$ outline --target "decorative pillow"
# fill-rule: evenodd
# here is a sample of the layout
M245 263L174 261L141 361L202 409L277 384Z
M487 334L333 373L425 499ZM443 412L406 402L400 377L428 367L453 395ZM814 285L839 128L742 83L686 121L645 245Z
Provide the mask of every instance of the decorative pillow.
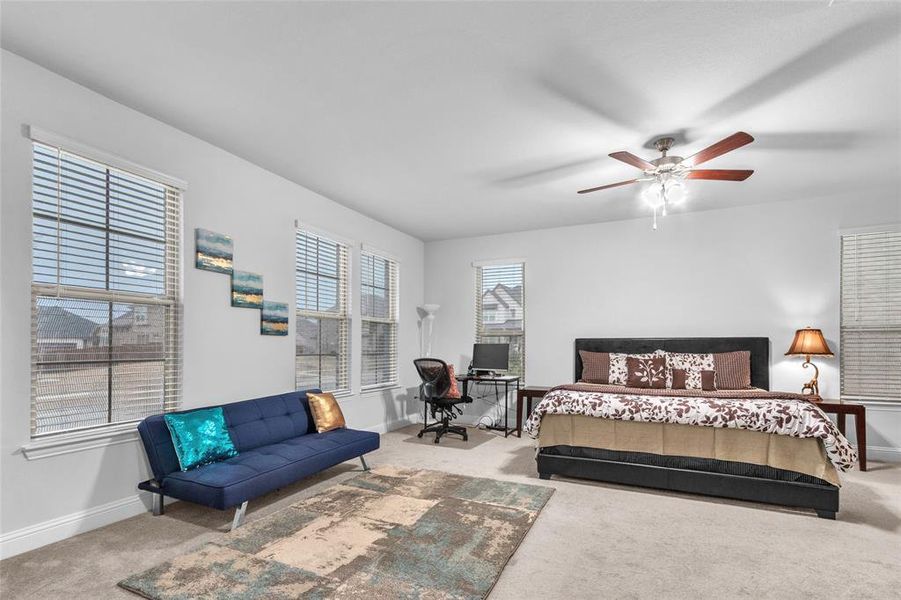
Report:
M716 389L746 389L751 387L751 378L750 355L750 351L733 351L735 352L717 353L713 354L714 363L716 372Z
M704 391L715 391L717 388L715 384L716 378L716 371L712 370L682 369L672 369L672 382L671 389L701 389ZM700 380L701 388L686 388L688 378L696 378Z
M608 380L609 384L626 386L628 379L628 368L626 362L627 357L642 358L644 359L667 355L664 350L657 350L652 353L636 354L614 353L609 353L609 367Z
M610 353L592 352L581 350L579 352L583 364L581 380L588 383L607 384L609 379L610 357Z
M670 376L671 378L669 387L672 389L686 389L687 370L683 369L677 369L670 369Z
M704 391L714 391L717 389L715 383L717 374L715 370L702 370L700 376L701 374L701 389Z
M715 370L713 354L709 353L704 354L686 353L670 353L666 353L667 367L667 387L677 389L673 384L672 370L677 369L682 369L686 371L686 384L684 389L702 389L701 374L701 370Z
M633 356L628 356L626 360L627 368L627 383L628 387L644 388L664 388L666 380L666 360L664 356L658 356L651 358L640 358Z
M463 397L458 387L457 381L455 375L455 368L453 364L447 364L447 368L450 379L450 386L449 390L445 395L446 399L447 398L457 399Z
M316 427L318 432L321 433L345 427L346 423L341 409L332 393L307 393L308 400Z
M179 413L164 414L164 419L168 427L179 462L181 470L185 471L234 456L238 454L227 428L222 407L216 407Z

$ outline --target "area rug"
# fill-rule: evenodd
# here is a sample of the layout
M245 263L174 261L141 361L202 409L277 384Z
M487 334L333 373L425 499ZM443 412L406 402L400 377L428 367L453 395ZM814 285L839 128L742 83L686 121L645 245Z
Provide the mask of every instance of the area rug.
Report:
M463 476L435 471L382 467L363 473L286 509L250 523L214 542L119 582L119 586L154 600L212 599L221 600L319 598L395 598L440 599L485 598L552 493L554 488Z

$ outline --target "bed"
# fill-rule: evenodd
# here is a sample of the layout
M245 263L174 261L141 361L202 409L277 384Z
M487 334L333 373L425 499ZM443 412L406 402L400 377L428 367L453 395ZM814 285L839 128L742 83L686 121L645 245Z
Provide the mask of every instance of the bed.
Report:
M819 409L797 394L769 392L769 339L760 337L727 338L584 338L575 340L575 383L556 387L535 408L525 428L538 441L537 470L543 480L555 475L811 509L822 518L835 519L839 506L840 482L837 471L849 468L855 459L852 447ZM695 390L644 390L581 383L584 368L580 351L633 354L653 353L658 350L680 353L720 353L742 351L750 353L750 389L715 392Z

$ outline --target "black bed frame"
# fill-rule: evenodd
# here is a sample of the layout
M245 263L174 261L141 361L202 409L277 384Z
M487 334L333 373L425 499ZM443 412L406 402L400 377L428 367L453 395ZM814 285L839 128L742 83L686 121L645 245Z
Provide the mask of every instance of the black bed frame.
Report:
M698 494L802 508L814 509L820 518L834 519L839 508L839 488L825 482L821 485L764 478L601 459L551 454L541 450L536 457L540 479L548 479L554 475ZM698 353L746 350L751 353L751 384L756 387L769 389L769 339L764 337L712 338L581 338L575 340L575 382L581 379L582 363L579 351L635 353L643 353L661 349L673 352L687 352Z

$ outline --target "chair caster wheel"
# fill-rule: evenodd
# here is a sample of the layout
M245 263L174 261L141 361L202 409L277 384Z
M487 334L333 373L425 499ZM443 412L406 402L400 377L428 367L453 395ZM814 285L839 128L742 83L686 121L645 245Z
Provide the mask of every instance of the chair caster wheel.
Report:
M468 441L468 436L464 435L463 438L463 440L464 442Z
M418 438L422 438L423 437L423 433L421 432L420 431L417 435Z
M436 437L434 441L435 444L439 444L440 439Z

